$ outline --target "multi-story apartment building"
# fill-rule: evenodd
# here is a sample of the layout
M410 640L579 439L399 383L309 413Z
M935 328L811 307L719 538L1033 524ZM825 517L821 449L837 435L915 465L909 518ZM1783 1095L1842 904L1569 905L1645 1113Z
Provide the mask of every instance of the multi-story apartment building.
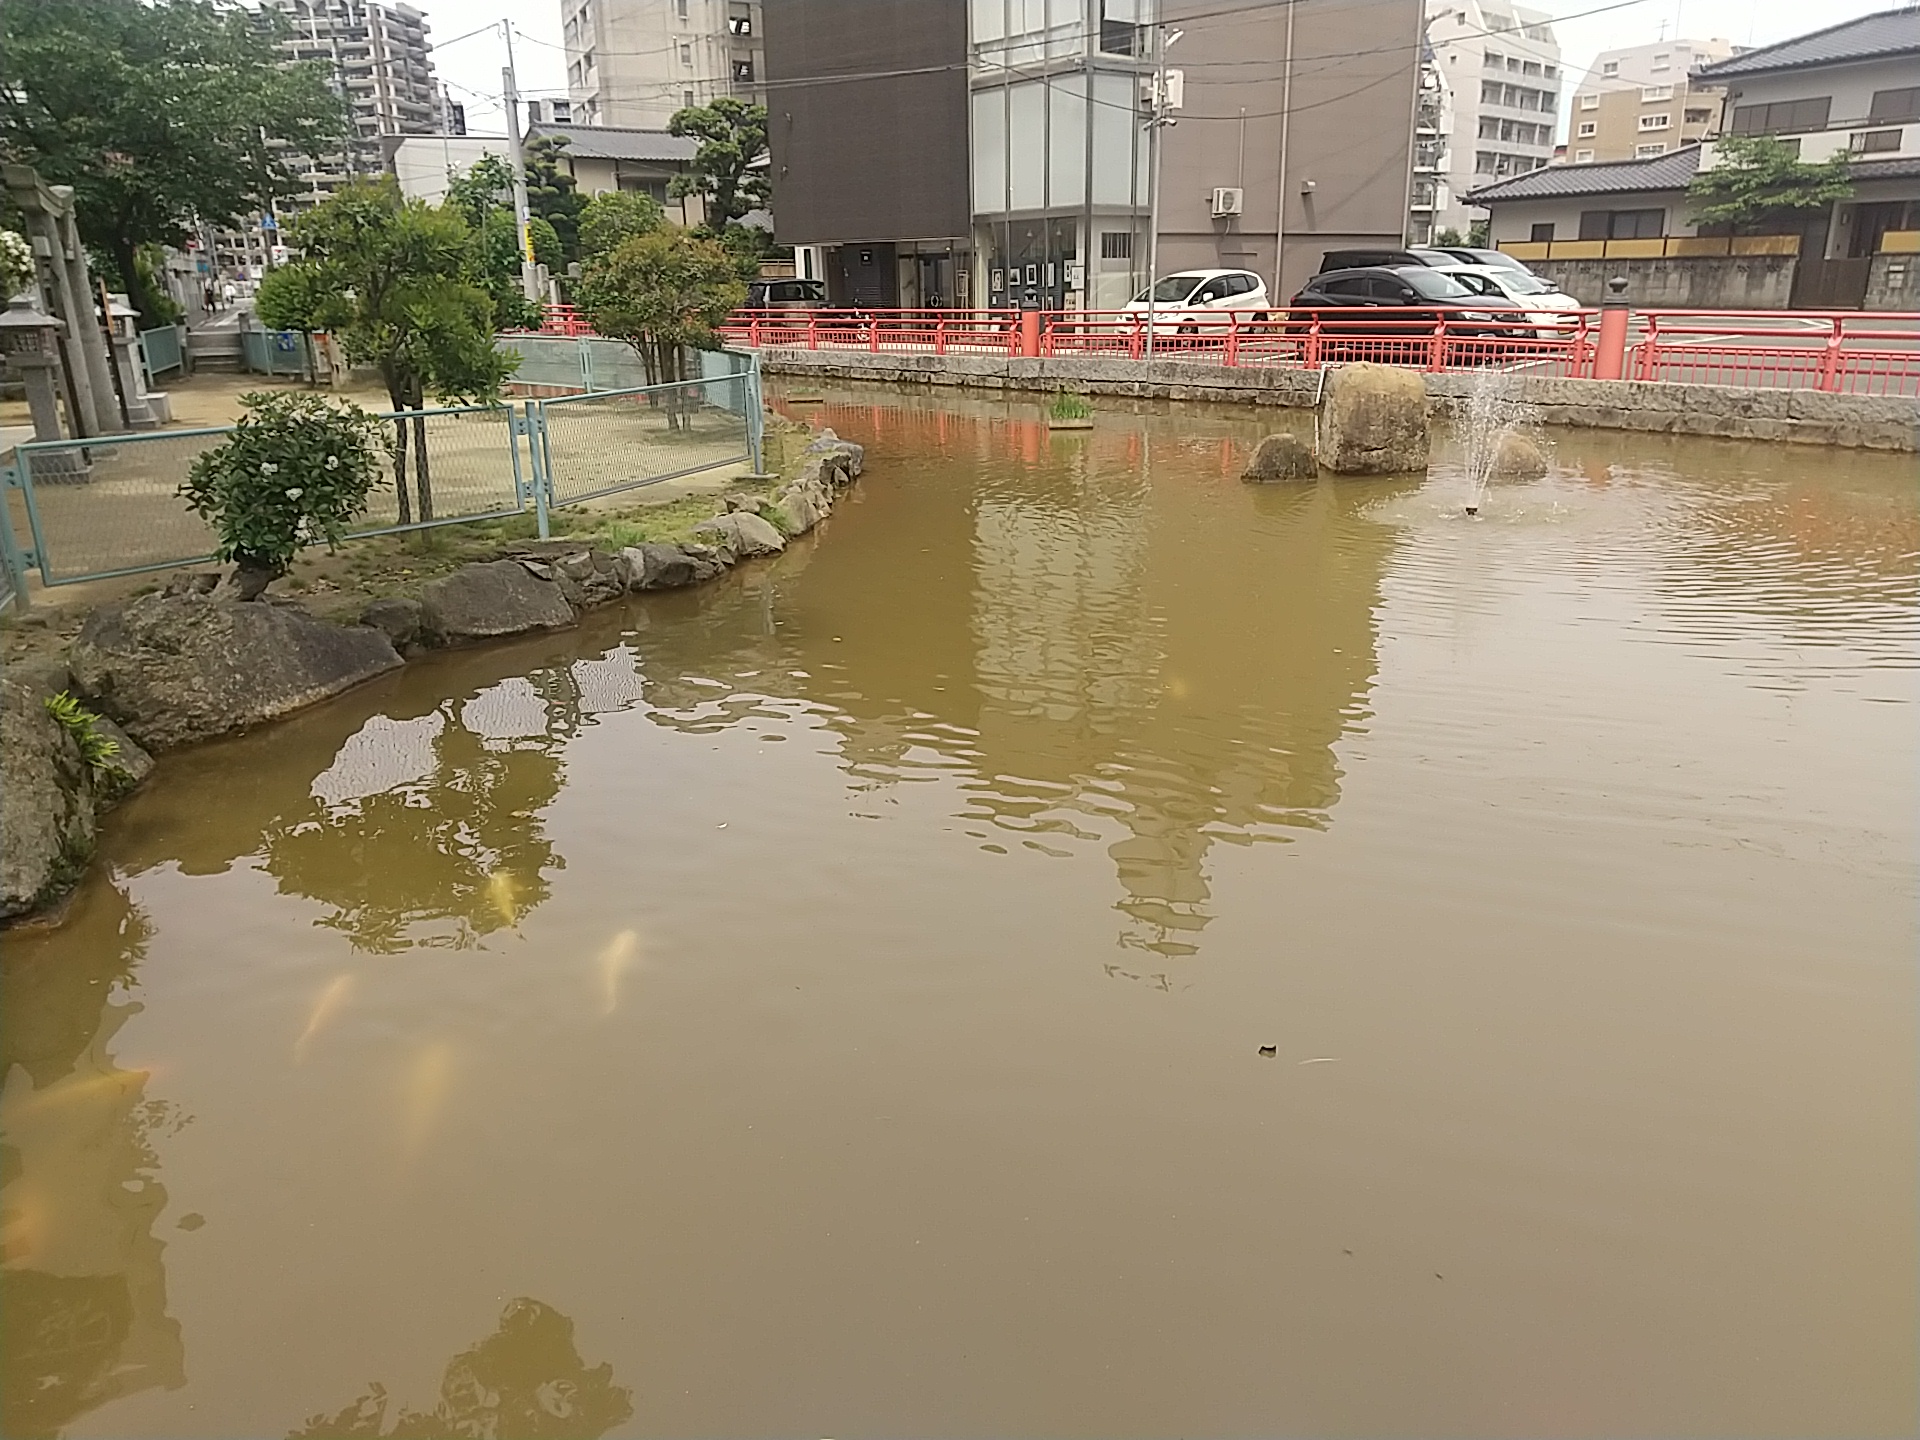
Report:
M1692 74L1698 67L1734 56L1738 49L1724 39L1686 40L1682 39L1601 52L1575 89L1567 139L1567 158L1575 164L1655 157L1719 132L1725 86L1700 81Z
M560 0L572 122L659 130L677 110L727 96L760 100L764 66L761 0Z
M1449 195L1433 216L1434 229L1465 232L1484 214L1462 198L1474 187L1543 167L1554 159L1562 76L1559 50L1550 15L1497 0L1426 0L1428 39L1453 95L1453 122L1445 174Z
M375 0L261 0L261 11L278 11L286 26L278 48L284 61L319 63L331 88L349 104L349 132L343 144L327 153L288 157L302 188L270 213L239 229L218 230L203 237L203 253L212 269L208 278L256 278L283 254L279 242L280 221L326 198L352 178L385 174L389 148L396 135L464 134L464 113L435 79L426 17L411 5L379 3Z
M1172 125L1160 126L1159 268L1254 269L1280 297L1313 273L1325 249L1403 243L1412 166L1412 125L1420 48L1418 0L1354 0L1336 5L1207 0L765 0L776 236L800 247L800 272L825 278L835 299L874 305L1032 304L1049 307L1117 308L1144 285L1150 257L1154 25L1162 26Z
M435 81L426 17L410 5L377 3L373 0L264 0L264 6L285 16L289 31L279 47L286 60L319 62L350 107L350 134L343 148L331 154L305 157L302 172L308 195L295 204L322 199L354 175L378 175L383 171L382 136L447 133L452 124L444 91Z

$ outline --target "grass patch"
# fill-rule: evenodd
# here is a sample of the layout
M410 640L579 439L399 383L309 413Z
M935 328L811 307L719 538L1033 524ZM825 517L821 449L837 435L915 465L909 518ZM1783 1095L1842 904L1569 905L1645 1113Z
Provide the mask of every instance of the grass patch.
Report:
M1051 418L1057 420L1084 420L1092 417L1093 411L1086 401L1078 395L1062 392L1054 397L1049 406L1048 412Z

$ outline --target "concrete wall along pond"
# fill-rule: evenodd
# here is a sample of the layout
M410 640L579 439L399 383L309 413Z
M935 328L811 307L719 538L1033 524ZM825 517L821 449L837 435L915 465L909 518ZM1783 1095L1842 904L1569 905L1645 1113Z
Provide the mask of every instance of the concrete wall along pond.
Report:
M1761 389L1670 382L1602 381L1509 374L1503 380L1511 399L1534 409L1543 424L1903 451L1920 449L1920 398L1898 396L1866 396L1787 388ZM1064 390L1086 394L1315 408L1322 393L1322 371L1275 367L1210 365L1186 359L1146 362L1117 357L1072 356L1035 359L992 355L911 355L773 347L761 351L764 372L816 379L845 379L1047 393ZM1430 408L1448 415L1464 403L1478 378L1472 373L1421 373Z

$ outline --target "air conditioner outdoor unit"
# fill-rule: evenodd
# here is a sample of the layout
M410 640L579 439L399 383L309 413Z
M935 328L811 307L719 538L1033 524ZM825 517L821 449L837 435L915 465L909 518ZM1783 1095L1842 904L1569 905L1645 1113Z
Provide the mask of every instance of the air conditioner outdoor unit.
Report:
M1244 202L1244 190L1239 187L1215 187L1212 192L1211 214L1215 218L1242 215Z

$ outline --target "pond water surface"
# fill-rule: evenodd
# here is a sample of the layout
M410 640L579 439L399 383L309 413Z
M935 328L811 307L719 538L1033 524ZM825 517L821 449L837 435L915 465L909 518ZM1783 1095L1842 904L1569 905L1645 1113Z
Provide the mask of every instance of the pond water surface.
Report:
M1916 1425L1916 723L1920 526L1913 458L1561 431L1551 478L1496 488L1476 523L1445 453L1429 479L1249 488L1236 478L1254 439L1301 416L1104 410L1091 434L1047 436L1034 408L872 391L802 412L869 446L867 474L819 536L703 591L634 599L561 635L431 659L267 731L178 755L107 826L100 865L62 929L8 935L0 1001L5 1433L66 1436L511 1435L1909 1435Z

